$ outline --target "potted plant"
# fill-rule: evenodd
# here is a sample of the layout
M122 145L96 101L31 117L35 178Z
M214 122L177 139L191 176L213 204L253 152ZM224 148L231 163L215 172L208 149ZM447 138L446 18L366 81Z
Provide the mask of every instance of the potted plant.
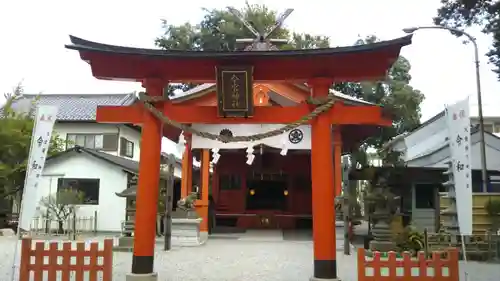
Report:
M404 228L403 232L397 235L396 241L398 249L398 252L410 252L414 256L416 256L418 252L424 250L425 245L425 241L424 234L418 231L415 227L409 225Z

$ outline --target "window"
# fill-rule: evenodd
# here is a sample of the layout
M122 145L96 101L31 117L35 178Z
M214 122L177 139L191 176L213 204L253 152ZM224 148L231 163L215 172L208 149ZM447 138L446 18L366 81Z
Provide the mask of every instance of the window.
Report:
M67 150L73 147L76 145L87 148L108 151L116 151L118 147L118 134L67 134Z
M120 154L121 156L125 156L131 158L133 158L134 152L134 144L133 142L128 140L125 138L121 137L120 140Z
M220 190L237 190L241 189L241 176L239 175L225 175L221 174L219 177L219 186Z
M83 201L82 205L99 205L99 193L100 179L92 179L70 178L58 178L58 191L66 189L71 189L80 191L83 195Z
M500 192L500 176L496 175L489 175L489 182L487 188L487 192L492 193L496 193ZM472 187L472 191L475 192L479 193L483 193L483 186L482 184L481 175L479 171L477 171L477 172L473 178Z
M416 184L415 187L415 207L418 209L432 209L436 207L436 195L435 193L441 184Z

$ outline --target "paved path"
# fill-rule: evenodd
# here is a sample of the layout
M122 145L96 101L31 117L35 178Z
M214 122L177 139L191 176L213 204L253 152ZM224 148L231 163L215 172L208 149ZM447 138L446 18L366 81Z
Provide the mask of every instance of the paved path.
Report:
M283 239L283 235L271 231L266 233L249 233L233 238L221 238L209 240L206 245L200 247L184 248L175 248L169 252L157 251L155 257L155 269L159 274L159 281L252 281L256 280L269 281L308 281L313 271L312 262L313 258L312 247L312 242L305 239ZM500 274L500 265L468 263L469 281L497 281ZM4 255L0 264L0 281L9 281L13 256L15 241L11 238L0 237L0 249ZM337 255L340 280L346 281L356 281L356 256L345 256L338 250ZM126 273L130 271L131 265L131 253L114 253L114 281L124 281Z

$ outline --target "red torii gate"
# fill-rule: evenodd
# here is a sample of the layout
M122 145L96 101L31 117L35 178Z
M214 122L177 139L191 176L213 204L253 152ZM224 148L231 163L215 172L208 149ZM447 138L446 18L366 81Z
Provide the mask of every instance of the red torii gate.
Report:
M312 98L327 98L332 82L351 82L384 79L388 70L398 57L401 47L411 44L411 35L394 40L350 47L302 50L247 52L169 51L112 46L88 41L71 36L72 44L65 47L78 51L82 60L90 64L93 74L97 79L141 81L150 97L160 97L168 83L185 82L203 83L214 82L217 66L240 65L253 66L253 82L280 81L306 83L310 87ZM332 143L340 144L342 137L341 130L334 127L332 135L332 126L366 124L384 126L390 126L393 122L384 116L382 108L375 106L350 106L337 102L332 108L309 122L311 126L311 160L313 216L314 264L313 280L337 280L334 196L334 177L340 174L340 157L332 157ZM102 106L97 109L97 121L107 123L125 123L142 124L139 178L136 205L136 221L132 270L135 278L142 276L149 278L154 275L153 264L157 207L161 144L163 133L168 131L156 117L141 105L126 106ZM261 123L288 123L296 121L313 110L315 106L304 104L293 107L256 107L251 118L225 118L218 116L217 107L175 105L168 101L160 101L154 103L167 117L180 123L234 123L238 124Z

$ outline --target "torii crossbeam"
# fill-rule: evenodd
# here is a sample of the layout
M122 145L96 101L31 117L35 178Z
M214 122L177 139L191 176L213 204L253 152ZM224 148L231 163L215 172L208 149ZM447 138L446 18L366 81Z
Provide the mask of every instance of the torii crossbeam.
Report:
M182 82L214 82L216 75L215 69L219 66L241 63L253 67L253 83L268 82L307 83L313 98L318 99L330 98L330 88L333 82L373 80L384 79L388 70L397 59L402 47L411 44L411 36L393 40L358 46L311 50L279 50L263 52L194 52L150 50L107 45L71 37L72 43L66 47L78 51L82 60L88 62L95 77L102 79L116 79L132 81L142 81L149 96L162 96L164 87L169 83ZM384 115L382 109L375 105L357 107L337 102L330 110L311 119L311 165L314 265L313 280L337 280L336 243L335 239L334 178L340 177L340 153L333 154L333 147L342 144L342 125L368 125L391 126L391 120ZM97 122L129 123L142 124L139 178L136 205L136 222L131 280L158 280L154 270L154 257L158 190L154 187L158 186L163 123L155 115L137 105L128 108L100 107L97 112ZM169 118L184 124L195 123L289 123L301 118L315 109L315 105L303 104L287 107L272 106L255 108L253 117L243 118L222 118L217 116L217 107L203 107L179 105L167 101L154 104Z

